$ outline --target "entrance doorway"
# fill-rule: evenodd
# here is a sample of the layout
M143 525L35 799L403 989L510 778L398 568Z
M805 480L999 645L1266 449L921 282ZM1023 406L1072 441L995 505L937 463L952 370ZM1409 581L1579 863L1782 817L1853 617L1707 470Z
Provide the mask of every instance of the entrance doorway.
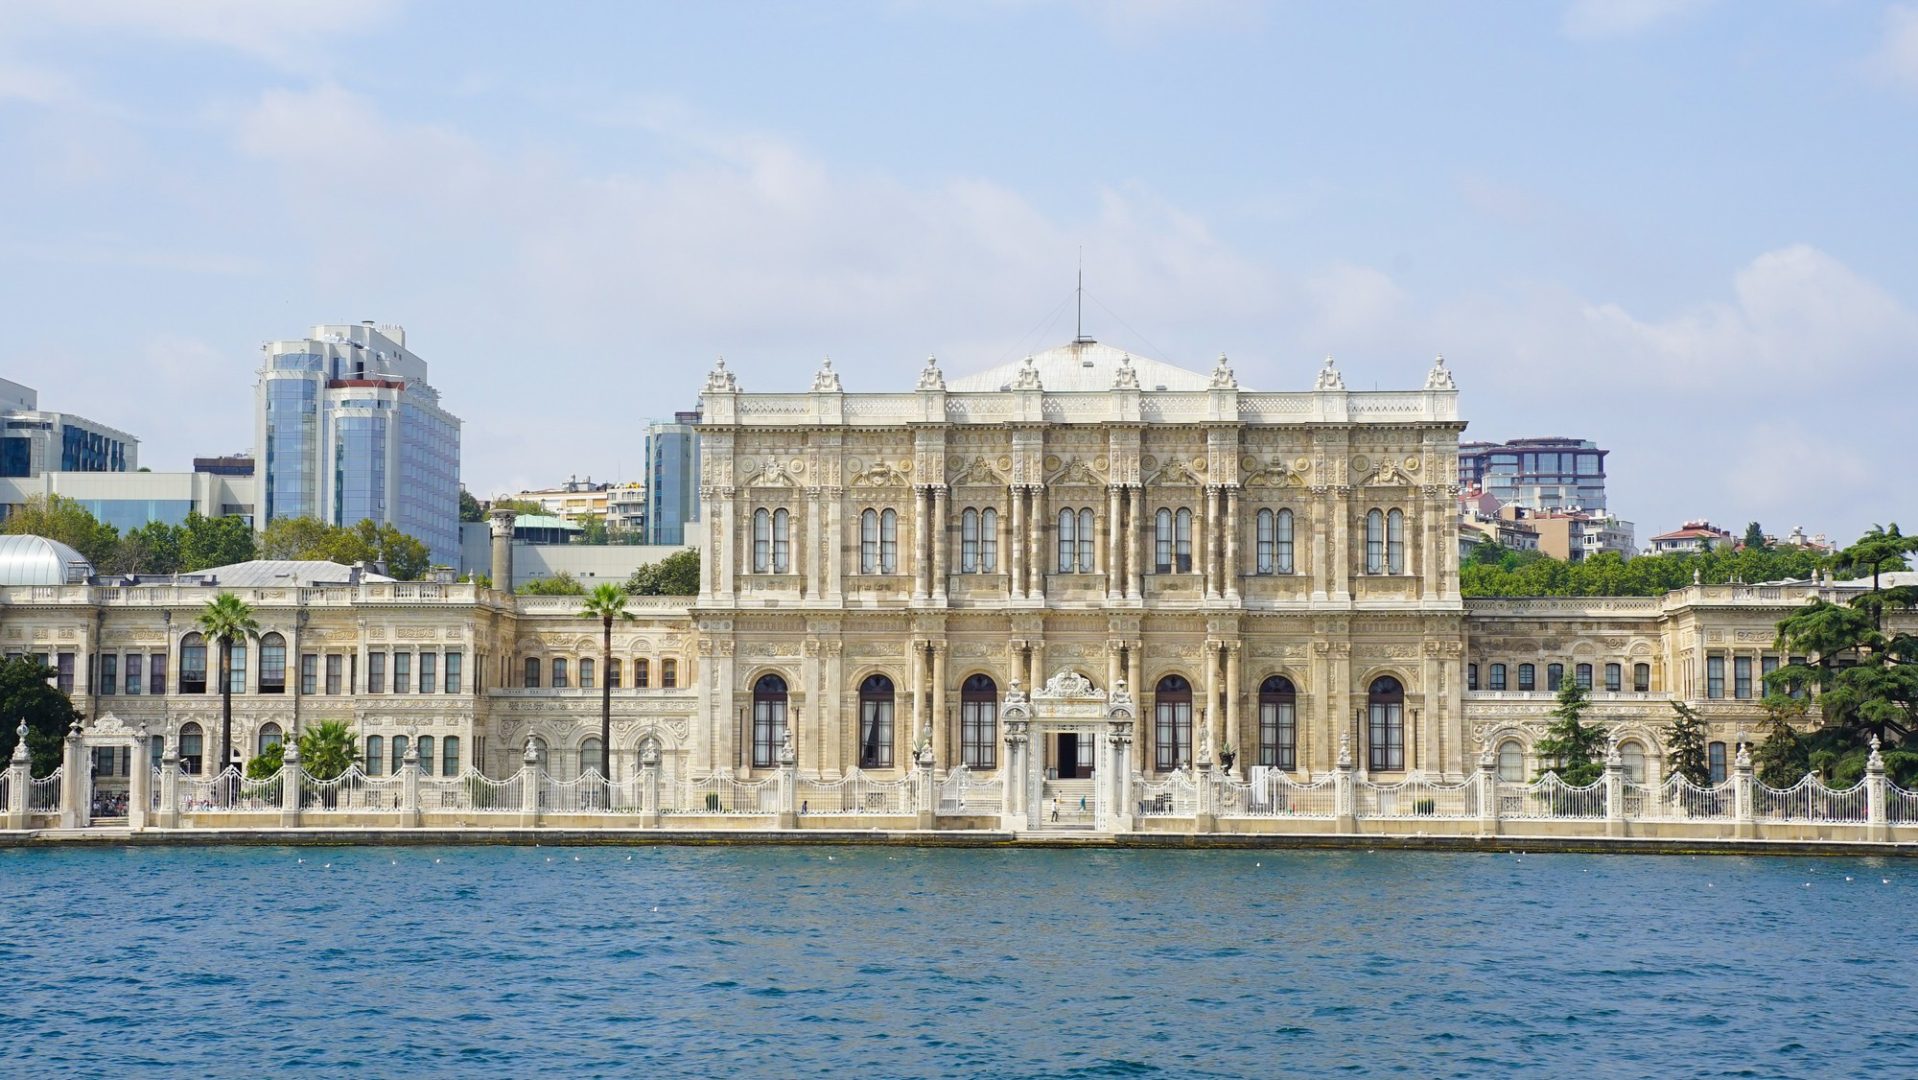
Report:
M1078 733L1061 733L1056 736L1057 743L1054 760L1057 779L1084 779L1093 776L1092 741L1089 736L1082 742Z

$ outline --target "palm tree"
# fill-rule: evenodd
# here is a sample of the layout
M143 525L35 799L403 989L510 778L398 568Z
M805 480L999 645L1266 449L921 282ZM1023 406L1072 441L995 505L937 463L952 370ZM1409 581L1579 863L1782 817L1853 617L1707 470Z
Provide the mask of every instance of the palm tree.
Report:
M601 766L607 795L607 807L611 806L610 728L611 682L609 677L612 646L612 630L615 619L633 620L636 616L625 610L627 595L617 584L601 583L584 600L578 617L601 620L603 632L600 681L602 692L601 725L600 737L602 756Z
M235 639L257 636L260 628L249 606L232 593L223 592L205 606L197 618L198 626L205 636L218 641L220 648L219 680L222 703L222 735L219 773L223 773L232 761L232 742L231 677L232 647Z
M343 721L329 720L305 727L298 734L297 738L302 768L316 780L326 781L335 780L360 760L358 739Z

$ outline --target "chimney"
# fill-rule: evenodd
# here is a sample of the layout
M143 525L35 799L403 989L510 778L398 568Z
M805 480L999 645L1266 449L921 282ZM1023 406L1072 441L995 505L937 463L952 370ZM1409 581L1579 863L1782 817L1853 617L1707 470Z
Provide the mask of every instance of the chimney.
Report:
M497 590L509 593L513 591L512 567L512 541L517 512L511 509L495 509L490 511L491 561L493 587Z

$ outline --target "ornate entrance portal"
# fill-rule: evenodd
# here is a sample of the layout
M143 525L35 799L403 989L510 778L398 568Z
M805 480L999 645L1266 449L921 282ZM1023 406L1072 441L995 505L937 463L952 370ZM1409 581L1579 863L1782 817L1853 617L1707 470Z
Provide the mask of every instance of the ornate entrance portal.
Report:
M1134 716L1133 701L1122 680L1110 697L1079 673L1059 672L1028 698L1015 681L1003 704L1007 764L1002 827L1019 832L1071 828L1116 831L1130 831L1128 754Z

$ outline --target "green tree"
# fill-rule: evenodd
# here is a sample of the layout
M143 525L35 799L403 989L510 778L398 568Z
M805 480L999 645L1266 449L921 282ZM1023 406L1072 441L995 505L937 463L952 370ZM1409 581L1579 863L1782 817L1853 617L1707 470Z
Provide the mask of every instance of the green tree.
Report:
M418 580L430 565L429 552L423 543L392 525L365 519L350 527L335 526L312 518L277 518L267 524L261 543L263 557L271 559L322 560L348 565L365 562L382 564L389 575L402 580Z
M1549 715L1554 718L1544 737L1537 741L1536 750L1547 766L1539 774L1556 773L1563 782L1572 786L1582 786L1592 783L1602 775L1606 735L1602 728L1583 723L1583 716L1590 706L1589 696L1577 679L1568 677L1562 681L1556 705Z
M473 523L485 521L485 509L476 497L462 487L459 493L459 520L463 523Z
M358 738L343 721L329 720L307 726L300 731L296 740L303 770L317 780L326 781L336 779L362 760Z
M519 595L540 596L575 596L587 594L584 586L567 572L562 571L552 577L534 580L520 586L518 590Z
M249 759L246 765L245 774L249 779L260 780L268 779L281 770L284 763L284 747L282 743L277 742L268 746L259 754Z
M78 716L69 697L51 684L55 670L29 654L0 660L0 719L4 719L4 730L0 732L0 768L9 759L17 742L16 725L24 720L27 726L27 743L31 761L31 772L36 777L46 777L62 764L64 738Z
M1710 773L1707 755L1707 734L1704 722L1693 708L1680 701L1672 701L1675 717L1665 733L1666 759L1670 770L1682 776L1695 785L1702 787L1710 784Z
M220 662L219 675L222 709L222 737L218 771L223 771L232 760L232 647L235 641L257 636L260 629L250 607L231 592L222 592L206 604L195 620L206 638L218 642Z
M1785 694L1768 694L1763 702L1767 715L1767 735L1753 753L1753 762L1757 778L1773 788L1790 788L1812 770L1809 747L1794 725L1795 721L1802 722L1808 707L1808 701Z
M510 509L521 515L547 515L547 510L540 504L532 501L507 498L499 498L488 504L488 510L497 510Z
M274 560L301 560L327 558L328 546L339 529L313 517L277 517L268 522L260 537L260 554L262 558Z
M627 596L619 586L604 582L596 587L583 602L578 617L600 621L602 628L601 679L601 712L600 743L602 750L602 772L607 791L607 806L611 807L611 785L612 781L610 725L611 681L609 677L612 658L612 631L615 620L632 620L636 617L626 610Z
M117 574L145 574L164 575L181 573L184 567L182 554L185 532L183 527L153 521L142 527L128 531L121 538L114 555L110 572Z
M0 525L0 532L12 535L32 535L61 542L75 549L99 570L111 566L120 538L115 527L101 523L77 501L55 494L43 495L35 494L27 497Z
M254 531L243 518L233 516L207 517L191 511L183 525L180 547L180 568L184 573L249 561L258 557Z
M700 555L698 549L685 549L656 562L637 567L622 588L631 595L696 596L700 590Z
M1745 531L1743 542L1744 547L1749 550L1762 550L1768 547L1763 530L1759 522L1751 521Z
M603 546L610 542L610 534L602 514L586 514L581 520L582 531L577 542L588 545Z

